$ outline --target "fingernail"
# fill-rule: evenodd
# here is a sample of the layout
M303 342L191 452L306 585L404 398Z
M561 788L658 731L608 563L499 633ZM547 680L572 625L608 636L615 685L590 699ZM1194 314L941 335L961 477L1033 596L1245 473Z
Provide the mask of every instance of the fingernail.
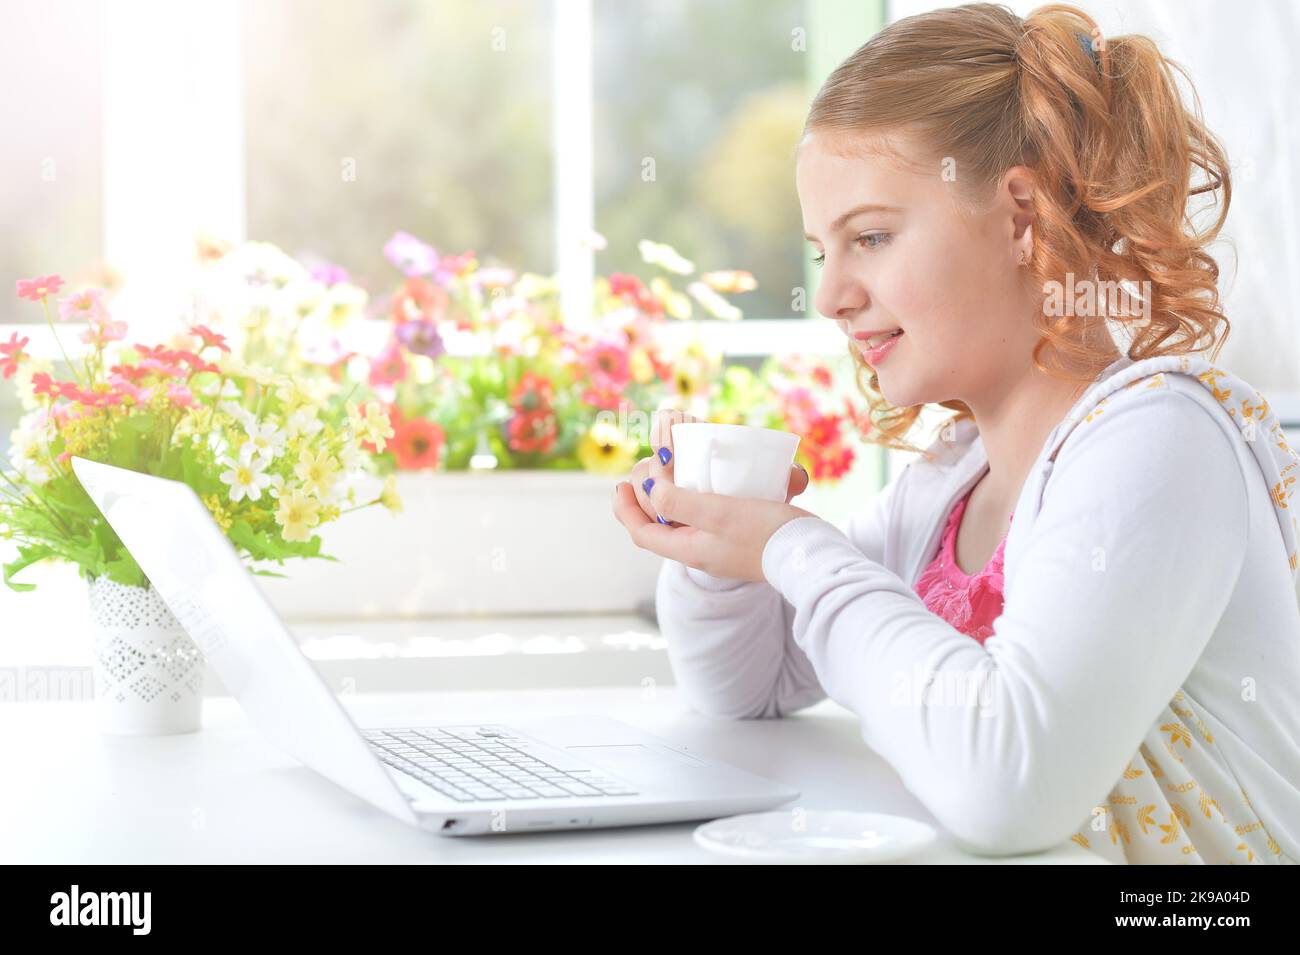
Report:
M643 489L646 494L649 495L654 484L654 478L648 478L643 481Z
M670 461L672 457L672 452L666 447L661 447L658 452L658 457L663 465L667 465Z
M657 516L657 521L662 524L667 525L671 523L663 519L662 516Z

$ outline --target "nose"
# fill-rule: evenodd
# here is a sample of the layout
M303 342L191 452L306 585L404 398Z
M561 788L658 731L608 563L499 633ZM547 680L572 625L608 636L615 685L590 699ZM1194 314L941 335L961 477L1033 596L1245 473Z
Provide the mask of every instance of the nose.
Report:
M840 271L833 271L828 267L823 272L814 303L816 310L825 317L841 322L847 323L852 321L853 317L864 309L868 303L869 297L864 285L852 276Z

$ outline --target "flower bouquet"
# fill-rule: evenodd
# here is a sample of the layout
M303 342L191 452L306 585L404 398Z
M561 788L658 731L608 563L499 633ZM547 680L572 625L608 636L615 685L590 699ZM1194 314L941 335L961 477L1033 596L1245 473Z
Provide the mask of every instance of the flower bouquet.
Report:
M460 470L474 468L583 470L619 476L649 452L649 425L655 409L677 408L705 420L783 428L801 434L800 459L815 480L836 480L847 472L855 455L844 434L846 423L865 435L870 426L848 401L830 396L831 372L824 364L801 358L769 358L756 375L744 365L726 366L687 320L699 313L730 322L744 315L727 297L756 289L753 275L739 270L705 272L678 291L671 279L694 275L695 266L669 246L644 240L638 246L643 260L657 271L647 282L633 274L617 273L595 279L591 315L563 315L557 281L480 264L471 251L448 257L408 233L399 233L384 247L387 256L406 276L386 308L392 328L381 352L368 363L365 386L388 407L395 433L380 462L398 470Z
M17 543L17 555L3 566L4 582L15 591L32 589L13 576L36 561L53 558L74 564L88 583L93 621L97 622L97 682L107 691L100 696L128 708L161 700L181 707L163 722L194 728L203 671L197 652L70 469L70 457L77 456L183 482L192 487L253 573L278 575L263 564L282 565L287 558L326 558L315 530L349 511L380 504L396 511L401 505L391 481L373 498L358 499L356 484L373 466L366 447L381 451L392 430L381 407L329 400L285 375L233 359L224 337L200 323L161 345L126 344L127 323L112 319L100 290L90 289L63 299L58 306L59 319L83 322L81 355L69 357L55 328L50 302L64 283L56 275L17 282L18 296L38 302L65 360L69 377L56 377L48 363L27 355L28 339L14 334L0 345L0 374L14 380L25 411L12 435L9 467L0 467L0 535ZM160 633L131 634L127 621L146 618L166 622ZM147 726L147 711L122 715L123 726Z

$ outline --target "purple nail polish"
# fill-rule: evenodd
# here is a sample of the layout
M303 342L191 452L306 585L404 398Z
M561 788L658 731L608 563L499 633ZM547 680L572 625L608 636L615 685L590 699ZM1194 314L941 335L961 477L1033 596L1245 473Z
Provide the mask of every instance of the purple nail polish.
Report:
M672 452L666 447L661 447L658 452L658 457L663 465L667 465L670 461L672 457Z
M671 523L663 519L662 516L657 516L657 521L662 524L667 525Z
M646 494L649 495L654 484L654 478L648 478L643 481L643 489Z

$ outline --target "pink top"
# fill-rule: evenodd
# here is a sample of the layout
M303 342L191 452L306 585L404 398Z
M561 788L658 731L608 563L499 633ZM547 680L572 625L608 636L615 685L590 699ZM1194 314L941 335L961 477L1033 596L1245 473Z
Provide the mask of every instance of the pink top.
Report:
M1001 614L1003 606L1003 554L1005 535L985 568L974 575L967 575L957 566L955 558L955 540L970 492L953 507L942 537L936 557L920 574L915 589L929 610L945 619L959 631L972 637L982 645L993 632L992 622Z

